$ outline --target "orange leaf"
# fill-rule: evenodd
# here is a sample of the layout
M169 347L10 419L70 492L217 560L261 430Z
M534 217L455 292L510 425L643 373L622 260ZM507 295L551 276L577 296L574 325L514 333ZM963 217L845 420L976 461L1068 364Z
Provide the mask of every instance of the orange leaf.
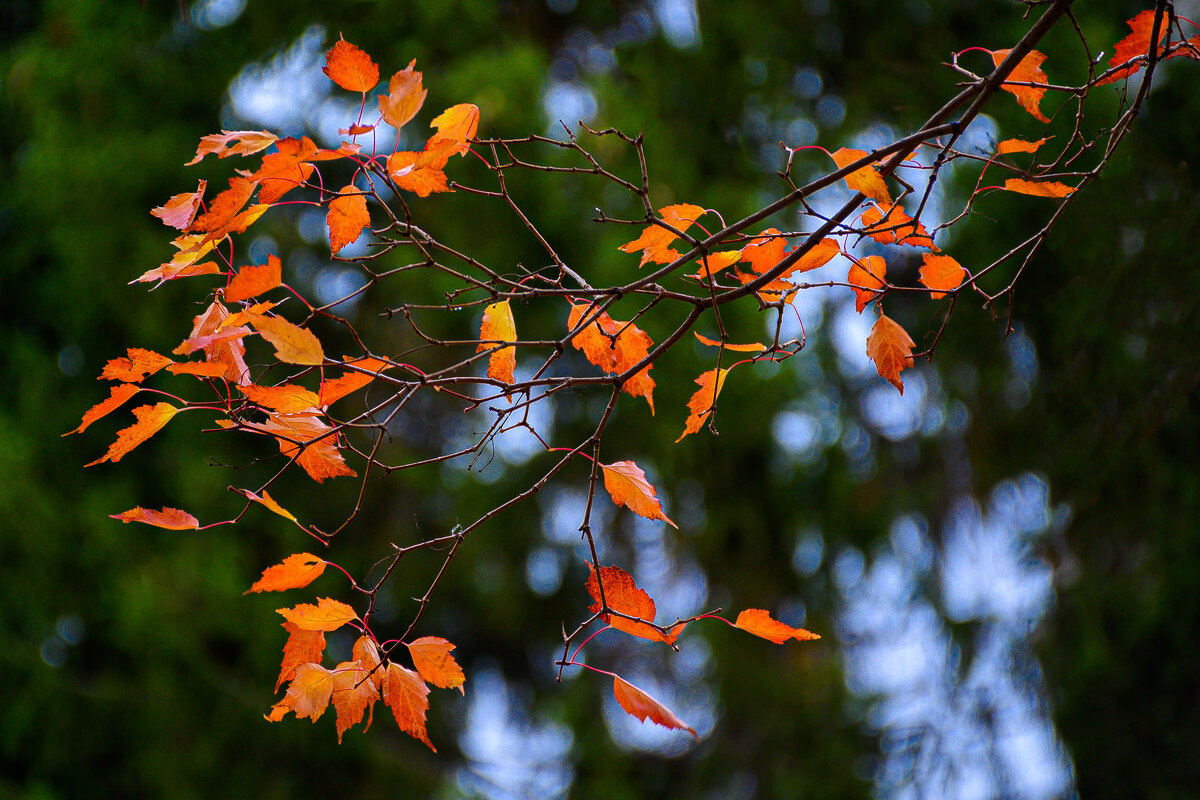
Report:
M354 642L351 658L361 663L364 668L370 672L370 679L377 687L381 685L384 677L383 670L379 668L382 660L377 644L368 636L362 636Z
M309 553L302 553L289 556L282 563L267 568L259 579L244 594L272 591L282 591L306 586L322 574L326 566L325 561Z
M323 349L318 339L311 331L297 326L281 317L270 317L252 313L249 317L250 323L260 335L275 347L275 356L280 362L301 365L321 365L324 361Z
M723 343L705 336L695 331L694 334L699 341L705 345L722 347L723 346L725 350L741 352L760 352L766 350L766 346L758 343L738 344Z
M735 622L735 626L750 633L778 644L792 638L802 641L819 639L820 636L800 628L793 628L772 618L768 611L760 609L746 609L740 613Z
M277 135L264 131L223 131L219 134L205 135L201 140L195 158L185 165L189 166L198 163L209 154L215 154L220 158L236 155L244 156L253 154L267 148L277 141Z
M167 371L173 374L187 374L202 378L210 378L221 377L225 371L224 365L218 363L202 362L185 362L183 363L174 363L167 366Z
M140 383L145 377L154 374L173 362L170 358L150 350L139 348L128 348L127 357L113 359L107 362L98 379L107 380L115 380L125 382Z
M315 722L324 712L329 704L334 684L334 673L316 663L307 663L297 667L284 701L298 718L310 718Z
M753 272L757 275L764 274L777 265L786 255L786 240L777 228L769 228L764 230L741 250L741 260L750 264Z
M250 500L262 505L272 512L293 522L299 526L299 523L295 516L281 506L264 490L261 496L249 490L243 489L235 489L235 491Z
M330 202L327 218L327 224L329 228L331 252L335 254L347 245L357 240L364 229L370 225L370 218L365 194L352 185L348 185L341 190L338 196Z
M644 723L647 719L666 728L685 730L699 741L696 731L679 719L670 709L642 690L614 674L614 696L624 710Z
M353 124L347 128L339 129L338 133L342 135L357 136L371 131L375 129L375 125Z
M1056 181L1029 181L1021 179L1007 179L1004 186L1005 190L1033 196L1056 198L1066 197L1075 191L1077 187L1073 187Z
M462 687L465 681L465 674L450 653L456 646L441 637L423 637L407 644L415 667L421 678L437 687L446 689L459 688L461 693L466 694Z
M1044 54L1036 50L1030 50L1008 76L1010 81L1046 84L1048 80L1046 73L1039 68L1046 58ZM1048 123L1049 119L1040 111L1040 102L1046 91L1042 88L1015 85L1005 82L1000 88L1013 94L1021 106L1039 121ZM1010 49L990 51L995 66L999 66L1010 53Z
M816 244L797 261L756 292L764 302L776 302L784 296L795 292L798 288L786 280L797 272L802 273L821 267L840 253L840 247L835 239L825 238ZM743 260L749 260L756 275L746 275L739 273L738 277L743 284L748 283L777 266L784 255L784 239L776 238L761 246L756 246L753 241L743 252ZM746 250L750 251L748 259ZM773 232L770 228L766 233Z
M250 180L258 182L260 186L258 197L259 203L268 205L277 201L286 193L307 181L315 169L308 161L318 154L318 148L311 138L305 136L300 139L288 138L276 142L277 151L265 156L259 169L250 176Z
M210 342L202 346L208 362L224 364L225 368L224 376L227 380L236 384L246 384L250 382L249 370L244 359L245 346L236 338ZM216 333L222 322L229 316L229 312L220 302L214 301L206 311L194 318L194 326L188 341L193 341Z
M135 521L170 530L193 530L199 528L199 522L194 516L181 510L172 508L164 508L160 511L144 509L139 506L119 514L108 516L126 523Z
M384 701L392 710L397 723L402 731L425 743L432 751L437 752L429 739L426 730L426 713L429 706L427 697L430 690L418 674L393 662L387 665L382 682L382 693Z
M845 176L844 180L852 191L859 192L881 203L890 205L892 201L885 181L875 164L870 164ZM840 169L867 156L865 151L842 147L830 155Z
M1115 45L1113 57L1108 62L1109 68L1132 62L1107 77L1097 81L1097 85L1109 84L1128 77L1140 71L1147 63L1147 57L1152 48L1151 38L1156 11L1152 9L1144 10L1125 22L1132 32ZM1168 28L1168 17L1164 14L1159 27L1160 41ZM1166 49L1159 45L1159 57Z
M666 228L653 223L646 227L640 237L620 246L621 252L632 253L642 249L642 257L639 266L643 266L648 262L664 264L669 263L678 258L680 254L668 246L679 236ZM696 219L705 213L705 209L698 206L687 204L678 204L660 208L659 213L663 221L682 233L690 227Z
M219 194L209 203L207 212L199 216L191 225L191 230L209 234L206 239L215 240L223 239L235 224L235 220L242 209L253 194L257 184L252 180L240 176L229 179L229 188Z
M856 298L855 307L860 314L864 309L880 292L885 287L886 261L880 256L867 256L854 262L849 271L846 281L851 284Z
M358 661L340 663L334 670L333 679L332 701L337 715L336 723L339 745L345 731L362 721L365 712L381 698L373 681L368 679L369 671ZM364 732L370 727L371 721L369 716Z
M216 273L220 271L215 262L195 263L214 248L215 243L202 234L188 234L176 238L170 243L180 251L170 261L144 273L129 283L168 280L196 275Z
M341 38L326 52L326 64L321 71L340 87L349 91L365 93L373 89L379 80L379 67L365 51Z
M644 590L640 589L628 573L616 566L600 567L600 578L603 582L604 596L609 609L642 620L640 622L606 614L602 620L614 628L634 636L654 641L661 641L672 646L685 623L676 624L666 635L652 625L656 612L655 603ZM593 614L601 611L600 585L594 566L589 563L590 575L585 587L595 602L588 608Z
M373 358L363 358L355 360L348 356L343 356L344 366L355 367L369 372L362 372L355 370L349 371L344 375L334 379L322 381L320 388L318 406L326 408L334 402L368 384L373 380L374 376L392 367L387 362Z
M481 341L475 352L494 351L489 358L487 374L489 378L511 385L515 380L516 352L514 347L508 347L495 342L515 342L517 339L514 320L509 300L506 299L489 305L484 309L479 336Z
M923 265L920 270L920 281L927 287L934 290L931 294L932 299L941 299L948 292L958 288L962 283L967 271L954 258L944 255L936 255L926 252L923 256Z
M743 253L739 251L723 251L710 254L700 259L701 269L696 273L689 276L698 280L711 277L742 259Z
M899 324L881 313L874 325L868 338L866 351L869 358L875 362L879 375L894 385L903 395L903 382L900 376L902 370L914 366L911 352L915 344L909 335Z
M109 448L106 454L100 458L85 465L86 467L107 461L118 462L127 454L152 436L166 424L181 409L164 402L151 406L140 406L132 410L138 421L133 425L118 432L118 438Z
M460 155L465 155L469 150L468 140L475 138L479 119L479 108L473 104L463 103L448 108L431 122L431 127L436 128L438 132L432 141L447 140L454 142L456 146L454 152Z
M663 520L674 528L679 527L665 515L655 489L646 479L644 471L632 461L622 461L606 465L602 463L605 487L616 505L626 507L643 518Z
M284 413L294 413L313 408L318 405L319 399L317 394L303 387L290 384L285 384L280 386L270 387L263 387L252 385L238 386L239 390L247 396L251 401L260 406Z
M690 413L685 423L685 429L675 441L677 443L690 434L698 432L704 422L708 417L722 389L728 369L724 368L718 370L714 369L702 373L695 381L700 387L687 402Z
M304 664L320 662L325 648L325 639L324 632L320 630L309 630L301 628L291 622L286 621L280 625L290 634L284 648L280 674L275 687L275 692L285 682L294 678L296 668Z
M84 413L80 424L77 428L61 435L65 436L82 432L94 422L110 413L118 408L139 391L139 387L129 383L122 383L111 388L109 398L97 404Z
M188 339L181 343L173 352L177 354L189 355L199 349L207 349L216 345L225 343L236 342L240 345L240 340L252 332L248 327L240 326L231 327L222 324L216 331L193 338Z
M863 212L862 219L866 234L876 241L888 244L897 244L925 248L935 252L939 251L923 224L914 222L901 206L895 204L884 209L873 206Z
M997 146L996 154L999 155L1010 153L1032 153L1037 151L1051 137L1047 137L1034 142L1030 142L1019 139L1007 139L1000 142Z
M582 351L589 361L609 374L622 374L643 360L648 354L653 342L649 335L633 324L613 320L606 312L601 312L598 317L576 334L571 341L572 346ZM631 377L622 387L623 391L637 397L644 397L654 414L653 393L656 384L649 374L651 363ZM582 303L573 305L568 319L568 328L573 329L594 313L594 306Z
M279 286L281 282L282 267L280 259L274 254L269 254L267 263L262 265L249 265L241 267L224 291L225 300L231 302L243 301L249 299Z
M404 70L396 72L389 81L389 90L386 96L380 96L378 100L381 114L384 120L398 130L404 126L420 109L428 92L422 88L422 73L414 70L415 58Z
M289 622L301 630L331 632L358 618L353 609L344 603L328 598L318 598L318 605L300 604L291 609L285 608L275 610Z
M387 164L388 174L398 188L416 193L420 197L426 197L433 193L452 191L447 182L447 178L443 170L456 145L448 140L429 142L425 150L418 152L397 152L388 156Z
M319 419L315 413L301 413L288 414L273 413L264 425L244 424L244 428L276 436L282 455L296 460L309 476L319 483L330 477L348 476L353 477L357 474L346 465L336 446L330 427Z
M161 219L167 225L181 230L186 230L192 222L201 204L206 187L206 180L200 180L196 192L177 194L173 196L162 206L152 209L151 214Z

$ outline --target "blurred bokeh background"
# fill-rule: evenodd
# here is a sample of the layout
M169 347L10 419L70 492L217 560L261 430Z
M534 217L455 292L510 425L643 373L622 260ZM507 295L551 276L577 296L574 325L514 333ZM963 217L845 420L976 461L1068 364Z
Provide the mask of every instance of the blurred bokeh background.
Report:
M594 642L591 658L667 700L703 741L632 721L595 674L553 676L560 624L576 621L587 602L576 531L586 474L578 470L477 533L453 567L420 632L452 639L468 676L465 694L438 692L429 717L436 756L383 719L337 746L332 721L265 723L283 640L275 597L241 595L264 567L312 542L268 513L197 535L122 524L107 517L135 505L184 507L203 520L223 519L240 505L225 488L258 444L199 434L200 423L182 418L118 465L81 466L102 453L127 411L63 440L106 391L94 376L129 345L168 351L189 332L198 291L169 284L151 294L126 282L169 257L169 232L147 211L203 177L223 185L232 161L183 168L204 133L262 127L332 145L358 105L321 76L322 53L341 34L373 55L386 75L416 58L431 94L414 127L457 101L481 106L481 133L562 135L558 119L645 133L656 206L691 201L736 219L779 194L780 143L870 147L910 130L954 93L953 50L1011 47L1025 27L1020 3L958 0L748 2L532 0L349 2L202 0L189 4L83 0L6 0L0 12L0 269L4 276L0 403L0 796L22 798L388 796L444 797L945 798L1194 797L1200 782L1200 408L1200 271L1196 256L1200 65L1163 64L1141 120L1105 173L1068 212L1018 285L1011 333L971 302L959 304L934 361L907 374L903 398L876 377L862 350L870 319L855 315L849 289L804 291L797 301L808 335L806 352L784 365L739 370L723 390L717 438L703 432L675 445L695 375L712 366L699 348L681 347L656 366L658 416L625 399L603 454L643 465L681 531L601 508L603 560L627 567L671 618L713 607L762 607L825 638L779 648L716 624L689 629L677 655L611 634ZM360 574L393 543L469 521L542 473L548 457L515 438L487 464L453 463L371 484L366 511L329 556ZM599 183L528 173L513 190L570 264L599 280L632 273L635 260L616 251L630 229L592 224L596 206L619 218L638 210ZM360 283L356 269L328 261L322 214L272 213L253 228L238 263L280 253L289 281L324 300ZM509 217L475 198L449 194L428 200L429 224L494 264L539 266L546 258ZM997 196L939 243L969 268L985 264L1040 225L1053 201ZM397 456L444 452L479 422L431 405L405 421ZM311 488L299 474L275 496L303 519L327 525L353 503L354 482ZM1145 2L1080 2L1074 13L1094 52L1110 49ZM599 398L584 393L559 400L538 419L544 434L571 445L591 429ZM1000 97L971 132L973 146L1042 134L1010 98ZM388 288L341 308L372 341L402 343L398 323L376 317L404 288ZM1065 22L1042 42L1051 79L1080 80L1086 56ZM388 596L385 611L401 625L433 562L415 559ZM888 309L918 338L936 322L933 304L892 300ZM736 341L764 338L765 320L751 307L726 312ZM1111 123L1116 90L1089 100L1092 133ZM559 311L518 309L533 328L562 326ZM893 250L888 274L915 278L916 262ZM596 152L632 176L627 152L601 143ZM966 174L938 198L950 209L971 186ZM797 178L828 169L816 154L798 161ZM1068 136L1069 110L1049 130ZM341 593L333 574L315 588Z

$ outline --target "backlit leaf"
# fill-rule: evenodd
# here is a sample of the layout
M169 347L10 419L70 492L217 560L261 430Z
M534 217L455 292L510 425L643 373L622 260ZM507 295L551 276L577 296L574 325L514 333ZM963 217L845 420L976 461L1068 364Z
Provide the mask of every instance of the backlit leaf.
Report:
M1050 139L1048 137L1032 142L1026 141L1019 139L1007 139L1000 142L997 146L996 154L999 155L1010 153L1032 153L1036 151Z
M64 436L82 432L94 422L100 419L118 408L139 391L139 387L130 383L122 383L111 388L109 397L91 408L82 417L81 423L77 428L61 435Z
M862 221L865 231L870 238L886 244L897 244L925 248L935 252L939 251L923 224L914 222L900 205L896 204L885 208L872 206L863 212Z
M308 553L299 553L287 557L282 563L267 568L259 579L244 594L272 591L282 591L306 586L322 574L326 566L326 562L318 557Z
M855 171L845 176L844 180L852 191L859 192L881 203L890 205L892 201L885 181L875 164L870 164ZM840 169L869 155L864 151L844 147L830 154L832 158Z
M699 259L701 267L698 272L690 276L698 280L711 277L738 262L744 255L739 251L720 251Z
M115 380L124 382L139 383L146 377L154 374L173 362L170 358L153 351L140 348L128 348L126 357L112 359L107 362L98 379L107 380Z
M311 718L313 723L322 715L329 705L334 684L334 672L316 663L307 663L297 667L287 692L287 702L297 718Z
M294 413L314 408L318 404L319 399L317 394L300 386L288 384L278 386L266 387L247 385L238 387L252 402L265 408L284 413Z
M322 381L320 388L318 405L324 409L337 400L369 384L378 375L392 366L386 362L372 357L356 359L345 355L342 362L348 367L358 368L348 370L345 375L332 379Z
M446 689L459 688L464 695L465 674L449 651L455 650L455 645L442 638L436 637L422 637L407 644L414 666L422 679L435 686Z
M302 630L331 632L358 618L353 609L345 603L329 598L319 598L317 605L307 604L300 604L292 608L276 609L277 613L281 614L286 620Z
M276 692L284 682L293 679L297 667L304 664L320 662L325 648L325 638L323 630L310 630L302 628L289 621L280 624L290 635L284 647L280 673L275 688Z
M656 610L655 603L644 590L640 589L628 573L616 566L601 567L599 581L594 566L589 563L589 578L586 584L587 591L595 602L588 608L593 614L601 611L600 579L603 581L604 597L609 609L642 620L641 622L605 614L603 621L614 628L634 636L654 641L662 641L672 646L685 623L678 623L665 634L650 624L654 621Z
M319 483L331 477L348 476L352 477L357 474L346 465L337 447L331 427L323 422L317 414L301 412L289 414L273 413L265 424L247 423L242 427L250 430L275 436L282 454L289 458L294 458L310 477Z
M646 479L644 471L632 461L622 461L611 464L601 464L605 487L616 505L626 507L643 518L663 520L674 528L679 527L665 515L655 489Z
M880 291L886 286L886 260L880 256L867 256L855 261L850 268L847 278L855 295L855 305L857 312L861 313L868 304L879 295Z
M766 346L758 343L739 344L723 343L705 336L698 332L694 332L695 337L703 344L711 346L724 347L725 350L741 352L761 352L767 350Z
M187 229L190 225L200 207L206 187L206 180L200 180L197 191L173 195L163 206L154 208L150 213L162 220L164 224L182 231Z
M481 341L475 352L494 351L489 358L487 373L489 378L510 384L515 381L516 352L514 347L506 347L496 342L513 342L517 340L515 325L510 302L506 299L489 305L484 309L479 336Z
M452 191L447 182L447 178L443 170L455 148L454 142L446 140L429 142L425 150L418 152L397 152L388 156L387 163L388 175L399 189L414 192L420 197L426 197L433 193Z
M255 191L256 183L244 177L239 176L229 179L229 188L219 194L209 203L207 212L195 219L191 226L191 230L208 234L208 239L215 240L223 239L237 223L234 222L238 215Z
M640 237L620 246L620 250L627 253L633 253L641 249L642 257L639 266L643 266L648 262L664 264L674 261L680 254L668 246L679 236L664 227L652 223L646 227ZM681 233L687 230L697 218L705 213L705 209L698 206L687 204L677 204L664 207L659 210L662 221L672 226Z
M728 369L709 370L701 374L695 381L700 387L687 402L690 413L686 421L684 430L675 441L677 443L687 436L699 431L704 422L708 417L722 388Z
M127 454L160 430L181 409L161 401L153 406L142 406L132 409L138 422L118 432L118 438L109 448L105 455L98 459L85 465L90 466L107 461L118 462Z
M295 516L278 504L264 489L261 496L249 490L243 489L235 489L235 491L250 500L262 505L272 512L293 522L299 525L299 523Z
M957 289L961 285L967 271L952 257L945 255L937 255L927 252L923 256L923 264L919 273L921 283L927 287L934 290L930 296L934 299L939 299L945 296L947 292Z
M802 641L819 639L820 636L800 628L794 628L772 618L768 611L760 609L746 609L740 613L735 622L735 626L750 633L778 644L793 638Z
M402 731L425 743L432 751L437 752L429 739L426 730L426 713L429 707L427 696L430 690L418 674L393 662L387 665L381 685L383 700L391 709L398 725Z
M348 185L339 192L339 196L331 201L327 215L327 224L329 229L331 253L336 254L347 245L357 240L365 228L370 225L370 217L365 194L352 185Z
M183 363L173 363L167 366L167 371L172 374L187 374L202 378L214 378L223 376L225 371L224 365L216 363L204 362L185 362Z
M667 707L647 693L618 676L614 676L614 695L617 701L626 712L644 722L648 719L652 722L667 728L688 731L698 742L699 738L695 730L686 724Z
M462 103L449 108L431 121L431 127L436 128L438 132L432 141L447 140L455 143L455 154L464 155L469 151L468 141L476 136L480 113L478 107L469 103Z
M116 515L108 515L112 518L120 520L125 523L134 522L140 522L157 527L172 530L193 530L199 528L199 522L193 515L179 509L164 508L160 511L145 509L139 506Z
M245 347L238 338L229 338L222 340L215 340L192 349L203 348L207 361L225 365L224 377L229 381L236 384L246 384L250 382L249 370L244 359ZM228 311L220 302L214 301L206 311L194 318L194 326L188 341L196 341L214 334L229 315Z
M253 154L269 147L277 141L277 135L264 131L223 131L219 134L206 135L202 138L195 157L192 161L187 162L186 166L194 165L210 154L214 154L221 158L236 155L244 156Z
M900 376L902 369L913 367L912 350L915 344L909 335L899 324L881 313L874 325L867 341L866 351L869 358L875 363L878 373L892 384L903 394L903 382Z
M622 374L646 358L653 343L649 335L633 324L613 320L606 312L602 312L571 339L571 345L582 351L587 359L608 374ZM644 397L654 414L653 393L656 384L649 374L651 363L631 377L622 387L623 391L636 397ZM594 307L587 303L573 304L568 319L568 329L574 329L584 320L594 315Z
M323 349L317 337L310 331L295 325L282 317L253 314L249 318L250 323L260 335L275 347L275 356L280 362L301 365L321 365L324 361Z
M1056 198L1066 197L1075 191L1077 187L1073 187L1056 181L1031 181L1020 179L1007 179L1004 186L1005 190L1033 196Z
M414 70L415 58L405 69L397 72L390 78L388 94L379 96L378 100L380 111L385 121L398 130L404 126L419 111L425 99L427 92L422 85L422 73Z
M1128 77L1140 71L1147 63L1147 57L1152 48L1151 38L1156 11L1148 8L1125 22L1132 32L1114 46L1114 54L1107 63L1111 69L1130 62L1107 77L1097 81L1097 85L1109 84ZM1161 45L1161 38L1166 34L1168 26L1168 17L1164 14L1159 25L1159 34L1160 42L1158 51L1160 57L1166 49Z
M279 200L283 195L306 182L316 168L312 164L307 162L317 155L319 149L310 137L304 136L299 139L289 138L278 141L276 152L263 156L261 167L250 176L250 180L259 183L258 204L272 204Z
M324 74L340 87L349 91L365 93L373 89L379 80L379 67L365 51L340 38L326 53L326 63L322 70Z
M332 700L337 716L336 724L339 744L345 731L362 721L364 714L381 698L374 682L369 679L369 671L358 661L339 663L333 672L333 681ZM364 732L370 727L371 720L369 716Z
M260 265L249 265L241 267L224 291L225 301L234 302L246 300L257 296L279 286L282 279L282 266L279 257L274 254L269 254L267 263Z
M1032 49L1022 59L1008 77L1008 81L1044 84L1048 83L1047 74L1039 68L1046 58L1045 54ZM1014 95L1021 106L1039 121L1048 123L1049 119L1040 111L1040 102L1047 89L1028 86L1014 85L1006 81L999 88ZM991 51L994 66L999 66L1010 53L1010 48Z

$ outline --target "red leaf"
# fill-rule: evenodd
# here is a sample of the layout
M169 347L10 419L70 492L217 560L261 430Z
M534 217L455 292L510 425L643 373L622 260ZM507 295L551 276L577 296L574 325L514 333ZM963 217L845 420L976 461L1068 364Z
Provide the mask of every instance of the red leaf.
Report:
M801 641L819 639L820 636L800 628L793 628L772 618L768 611L760 609L746 609L740 613L735 622L735 626L750 633L778 644L793 638Z
M628 573L616 566L600 567L600 577L603 581L604 597L610 609L641 620L641 622L605 614L603 621L615 628L634 636L654 641L660 641L673 645L685 623L677 624L665 634L649 623L653 622L656 612L655 603L644 590L640 589ZM586 584L587 591L595 602L588 609L593 613L601 612L602 607L600 593L600 584L594 567L589 563L590 576Z
M379 80L379 67L365 51L340 38L326 54L326 64L321 71L338 85L345 90L364 93L373 89Z
M144 509L139 506L119 514L108 516L126 523L135 521L170 530L193 530L199 528L199 522L194 516L181 510L172 508L164 508L160 511Z
M635 325L614 320L606 313L602 312L571 339L571 345L584 352L585 357L608 374L622 374L642 361L648 354L653 342L649 335ZM621 388L624 392L645 398L654 414L653 393L656 384L649 374L652 363L631 377ZM584 320L594 315L596 307L582 303L573 305L568 318L568 329L575 329Z
M652 722L667 728L686 730L699 742L699 737L695 730L683 722L670 709L642 690L614 674L614 697L626 712L644 722L648 719Z
M249 265L241 267L224 291L226 301L233 302L242 301L255 297L280 285L282 269L280 259L274 254L269 254L267 263L262 265Z
M122 383L111 388L109 398L95 405L84 414L80 424L77 428L61 435L64 436L82 432L94 422L105 416L118 408L139 391L139 387L130 383Z

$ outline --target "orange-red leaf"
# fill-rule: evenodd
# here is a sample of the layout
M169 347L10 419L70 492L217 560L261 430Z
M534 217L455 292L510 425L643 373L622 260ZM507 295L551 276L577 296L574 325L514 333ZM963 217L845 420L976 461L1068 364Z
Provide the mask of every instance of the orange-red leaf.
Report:
M288 384L271 387L262 387L254 385L238 386L239 390L257 405L283 413L294 413L313 408L318 405L319 399L317 394L300 386Z
M760 609L746 609L740 613L735 622L735 626L750 633L778 644L793 638L802 641L819 639L820 636L800 628L793 628L772 618L768 611Z
M868 337L866 351L869 358L874 361L879 375L892 383L903 395L903 382L900 376L902 369L913 367L912 350L915 344L909 335L899 324L881 313Z
M450 652L456 646L443 638L435 637L422 637L407 644L415 667L421 678L437 687L446 689L459 688L461 693L466 694L462 687L466 676Z
M1077 187L1073 187L1056 181L1031 181L1020 179L1007 179L1004 186L1005 190L1033 196L1056 198L1066 197L1075 191Z
M249 370L244 359L245 348L239 338L226 338L201 345L208 362L224 364L225 368L224 377L235 384L246 384L250 382ZM194 326L188 341L194 341L214 334L229 315L228 311L220 302L214 301L206 311L194 318Z
M1028 83L1047 84L1048 80L1046 73L1039 68L1046 58L1045 54L1032 49L1022 59L1008 77L1009 81ZM1014 95L1021 106L1038 120L1048 124L1049 120L1040 110L1040 102L1047 89L1028 86L1014 85L1006 81L1000 88ZM995 65L999 66L1010 53L1010 49L990 51Z
M850 268L846 281L851 284L856 299L855 306L860 315L864 309L880 292L886 286L886 260L880 256L868 256L855 261Z
M616 505L626 507L643 518L663 520L674 528L679 527L665 515L655 489L646 479L644 471L632 461L622 461L611 464L601 464L605 487Z
M387 362L373 358L366 358L354 359L344 355L343 360L345 366L358 368L367 372L349 370L346 374L337 378L322 381L319 393L319 407L326 408L334 402L368 384L380 373L392 367Z
M766 346L759 343L738 344L724 343L710 338L703 335L698 332L693 333L701 343L711 346L724 347L725 350L741 352L760 352L766 350Z
M653 223L647 226L639 238L621 245L619 249L627 253L632 253L642 249L642 257L639 266L643 266L648 262L664 264L669 263L678 258L680 254L668 246L679 236L669 230ZM659 212L663 221L682 233L690 227L696 219L705 213L705 209L691 204L677 204L661 208Z
M275 356L280 362L301 365L321 365L324 361L323 349L318 339L311 331L297 326L281 317L273 317L251 313L248 318L250 323L260 335L275 347Z
M194 165L211 153L223 158L233 155L250 155L265 149L277 141L277 135L264 130L262 131L223 131L219 134L205 135L201 140L195 158L185 165Z
M331 428L314 413L301 412L290 414L273 413L264 425L246 424L247 429L276 436L282 455L290 458L295 457L297 462L309 476L319 483L330 477L348 476L352 477L357 474L346 465L337 448Z
M127 357L113 359L107 362L100 375L99 379L136 383L140 383L145 377L154 374L173 362L170 358L150 350L139 348L128 348Z
M214 261L197 265L197 261L213 249L215 243L202 234L185 234L170 242L178 251L172 260L144 273L129 283L168 280L196 275L218 273L220 269Z
M339 745L345 731L362 721L365 712L373 706L380 696L374 682L369 679L369 670L358 661L339 663L333 673L332 701L337 715L336 723ZM371 720L369 716L364 732L370 727Z
M193 530L199 528L199 522L193 515L179 509L164 508L160 511L145 509L139 506L117 515L108 515L112 518L120 520L125 523L134 522L140 522L157 527L172 530Z
M324 74L340 87L349 91L365 93L373 89L379 80L379 67L366 52L342 38L326 52L326 63L322 70Z
M370 216L367 206L366 195L351 184L341 190L338 196L330 202L327 218L327 224L329 228L331 252L335 254L345 246L357 240L364 229L370 225Z
M806 272L820 267L832 260L841 251L838 242L832 238L825 238L816 244L797 261L756 292L764 302L774 302L795 292L798 288L786 280L793 274ZM777 266L784 256L784 240L780 238L773 238L760 245L755 245L763 239L756 239L743 250L743 260L750 262L755 275L738 274L739 279L743 284L748 283ZM770 228L766 233L778 232Z
M709 278L731 266L741 260L743 255L741 251L720 251L699 259L701 267L698 272L689 276L698 280Z
M633 324L613 320L606 312L602 312L571 339L572 346L582 351L587 359L608 374L622 374L642 361L648 354L653 342L649 335ZM653 393L656 384L649 374L652 364L645 367L629 379L621 388L624 392L645 398L654 414ZM568 329L574 329L583 321L594 314L595 308L588 303L572 304L568 320Z
M315 169L313 165L307 162L317 155L319 149L310 137L305 136L300 139L290 138L277 141L277 151L265 156L259 169L250 176L250 180L257 181L260 186L258 197L259 204L273 204L288 192L307 181Z
M881 203L890 205L892 201L885 181L875 164L870 164L845 176L844 180L852 191L859 192ZM832 158L840 169L869 155L864 151L844 147L830 154Z
M426 148L419 152L397 152L388 156L387 164L388 174L398 188L416 193L420 197L426 197L433 193L453 191L448 185L447 178L443 170L456 146L454 142L447 140L428 142Z
M931 294L932 299L939 299L945 296L947 292L957 289L961 285L967 271L953 258L949 256L926 253L923 256L923 264L919 273L921 283L927 287L934 290Z
M280 674L275 687L276 692L284 682L293 679L297 667L304 664L320 662L325 648L325 639L324 632L320 630L310 630L302 628L289 621L280 624L290 635L284 647Z
M462 103L449 108L431 121L431 127L436 128L438 132L432 141L447 140L455 143L455 154L464 155L469 151L468 141L476 136L480 112L478 107L469 103Z
M709 370L701 374L695 381L700 387L687 402L690 413L685 423L685 429L675 441L677 443L690 434L698 432L710 413L723 387L728 370L727 368Z
M326 562L318 557L308 553L299 553L287 557L282 563L267 568L262 575L244 594L272 591L282 591L306 586L322 574L326 566Z
M291 609L285 608L275 610L296 627L303 630L331 632L359 617L349 605L330 598L320 598L317 605L307 604L300 604Z
M84 414L80 424L77 428L61 435L64 436L82 432L94 422L110 413L118 408L139 391L139 387L130 383L122 383L111 388L109 398L95 405Z
M426 713L429 706L427 697L430 690L418 674L393 662L387 665L382 682L382 694L384 701L392 710L397 723L402 731L425 743L432 751L437 752L429 739L426 730Z
M316 663L307 663L297 667L288 689L285 701L298 718L310 718L315 722L324 712L329 705L334 685L334 672Z
M420 109L428 92L422 88L422 73L414 70L415 58L405 69L397 72L390 78L388 95L380 95L378 101L381 114L384 120L398 130L404 126Z
M264 490L261 496L249 490L243 489L235 489L233 490L254 502L259 503L274 513L289 520L298 525L299 523L295 516L281 506Z
M925 248L935 252L939 251L923 224L915 223L900 205L895 204L884 208L873 206L864 211L862 215L862 221L866 234L876 241L888 244L897 244Z
M167 371L173 374L187 374L202 378L210 378L221 377L225 371L224 365L218 363L202 362L185 362L183 363L173 363L167 366Z
M619 704L626 712L644 722L648 719L652 722L667 728L685 730L698 740L698 735L695 730L686 724L667 707L647 693L614 674L614 695Z
M132 410L138 422L118 432L118 438L109 448L104 456L84 466L91 466L106 461L119 462L125 455L152 436L166 424L180 409L164 401L153 406L145 405Z
M604 597L609 609L642 620L641 622L605 614L603 621L614 628L638 637L673 645L685 623L678 624L664 634L652 625L656 612L655 603L644 590L640 589L628 573L616 566L601 567L599 581L594 566L589 563L590 575L585 587L595 602L588 608L593 614L601 611L600 579L603 581Z
M282 278L282 268L280 259L274 254L268 254L268 263L260 265L248 265L241 267L224 291L224 296L227 301L232 302L242 301L255 297L280 285Z
M484 309L479 336L481 341L477 348L476 352L495 350L489 358L487 374L489 378L510 384L515 381L516 352L514 347L508 347L496 342L515 342L517 338L510 301L506 299L489 305Z
M190 225L200 207L206 187L206 180L199 180L198 189L194 192L177 194L173 196L162 206L152 209L151 214L161 219L165 225L185 231Z
M1107 77L1097 81L1097 85L1109 84L1128 77L1140 71L1147 63L1146 59L1152 48L1151 38L1156 11L1152 9L1142 11L1125 22L1132 32L1114 46L1114 54L1107 64L1112 68L1131 62ZM1159 28L1160 39L1167 32L1168 18L1164 13ZM1165 48L1159 45L1159 57L1163 54Z
M236 220L240 212L254 192L256 185L254 181L240 176L229 179L229 188L219 194L209 203L207 212L195 219L191 226L191 230L208 234L207 240L221 240L233 228L237 226Z
M351 658L361 663L364 668L370 672L370 679L377 687L381 685L384 677L383 670L379 668L382 660L377 644L368 636L363 635L354 642Z
M1047 137L1033 142L1017 139L1007 139L1000 142L997 146L996 154L999 155L1010 153L1032 153L1037 151L1051 137Z

